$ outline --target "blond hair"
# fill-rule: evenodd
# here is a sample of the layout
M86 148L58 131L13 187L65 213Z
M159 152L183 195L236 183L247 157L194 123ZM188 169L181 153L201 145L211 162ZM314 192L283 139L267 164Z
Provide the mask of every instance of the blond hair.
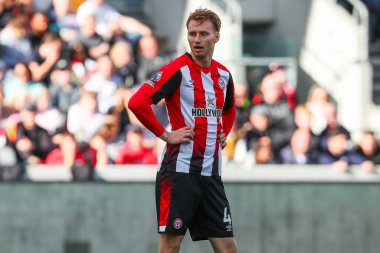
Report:
M219 32L221 27L221 21L218 15L214 12L208 9L197 8L194 12L190 13L186 23L186 25L187 29L191 20L197 21L203 23L203 22L208 20L212 23L214 28L216 32Z

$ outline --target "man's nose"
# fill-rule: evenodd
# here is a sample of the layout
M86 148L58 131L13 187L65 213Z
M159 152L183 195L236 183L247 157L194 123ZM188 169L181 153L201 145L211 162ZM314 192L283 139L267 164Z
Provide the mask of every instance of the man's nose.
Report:
M195 37L195 42L200 42L200 36L198 33Z

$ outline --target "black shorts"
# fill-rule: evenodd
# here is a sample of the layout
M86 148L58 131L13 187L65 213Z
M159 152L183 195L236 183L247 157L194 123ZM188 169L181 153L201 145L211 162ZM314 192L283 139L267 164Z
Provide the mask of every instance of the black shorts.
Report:
M158 232L179 235L185 235L188 228L193 241L205 240L211 237L219 238L224 237L233 237L233 231L230 208L225 192L223 184L220 177L210 176L205 176L175 172L161 171L157 173L156 188L156 201L158 228Z

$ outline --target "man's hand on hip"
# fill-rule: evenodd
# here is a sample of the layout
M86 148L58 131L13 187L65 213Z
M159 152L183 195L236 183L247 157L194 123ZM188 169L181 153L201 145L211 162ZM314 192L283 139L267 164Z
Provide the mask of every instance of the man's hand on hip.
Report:
M174 131L170 132L165 131L159 138L170 144L175 144L188 143L192 140L193 140L195 134L192 127L190 126L185 126L185 127L178 129Z

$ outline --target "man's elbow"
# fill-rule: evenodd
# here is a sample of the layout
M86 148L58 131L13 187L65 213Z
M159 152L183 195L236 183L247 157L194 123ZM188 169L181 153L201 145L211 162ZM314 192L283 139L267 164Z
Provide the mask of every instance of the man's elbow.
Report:
M153 103L150 100L149 96L141 92L136 92L130 99L128 102L128 107L135 115L138 111L138 113L145 112L150 109L150 105Z
M128 102L128 108L133 112L135 112L137 109L138 105L138 101L137 100L139 99L136 99L136 96L132 96Z

